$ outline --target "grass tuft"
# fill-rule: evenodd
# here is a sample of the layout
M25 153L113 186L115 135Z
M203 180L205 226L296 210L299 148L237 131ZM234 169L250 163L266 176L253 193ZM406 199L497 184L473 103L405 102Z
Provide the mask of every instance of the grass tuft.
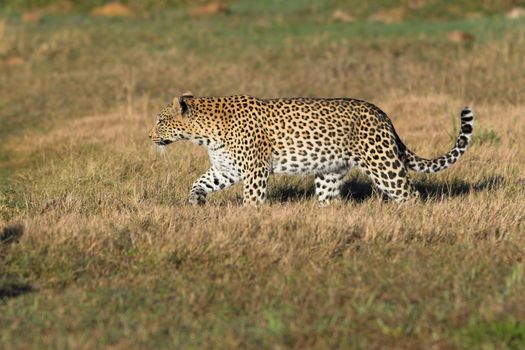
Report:
M496 145L500 143L501 139L500 135L494 130L489 128L481 128L474 133L472 141L474 145L475 144L481 145L486 144L490 146Z

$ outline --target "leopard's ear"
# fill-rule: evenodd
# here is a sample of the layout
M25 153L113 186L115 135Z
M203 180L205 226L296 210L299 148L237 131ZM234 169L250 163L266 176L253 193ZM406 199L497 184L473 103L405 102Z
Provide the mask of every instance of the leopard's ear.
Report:
M178 101L180 108L180 112L183 116L186 115L190 107L188 102L193 98L193 94L192 93L188 91L189 92L184 92L178 100Z
M174 97L172 103L172 107L175 112L180 112L181 108L181 105L178 97Z

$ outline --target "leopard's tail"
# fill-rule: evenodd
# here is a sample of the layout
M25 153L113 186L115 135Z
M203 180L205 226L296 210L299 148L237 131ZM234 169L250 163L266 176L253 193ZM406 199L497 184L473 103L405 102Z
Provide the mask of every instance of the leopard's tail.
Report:
M464 153L468 147L472 138L474 119L474 115L472 111L469 107L465 107L461 113L461 127L454 146L447 154L433 159L426 159L418 156L407 148L401 141L397 135L398 148L400 152L400 157L406 165L408 169L418 172L427 173L434 173L446 169L457 161Z

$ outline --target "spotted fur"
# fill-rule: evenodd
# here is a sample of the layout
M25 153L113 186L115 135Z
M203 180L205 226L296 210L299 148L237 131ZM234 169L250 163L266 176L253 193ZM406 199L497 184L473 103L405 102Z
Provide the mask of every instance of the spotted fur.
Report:
M361 100L344 98L291 98L263 99L247 96L215 97L195 97L185 93L163 109L149 135L152 141L159 145L166 145L177 140L188 140L207 147L211 163L211 168L193 183L188 200L190 204L204 204L208 193L223 189L242 181L244 186L244 202L250 204L261 204L266 200L268 176L272 173L314 175L317 197L322 204L338 197L340 188L347 173L354 167L359 168L371 178L375 185L396 202L405 202L418 196L410 181L408 170L430 173L446 169L460 158L468 147L473 132L473 113L467 106L461 113L461 129L453 148L443 156L433 159L424 159L414 154L403 144L386 114L373 104Z

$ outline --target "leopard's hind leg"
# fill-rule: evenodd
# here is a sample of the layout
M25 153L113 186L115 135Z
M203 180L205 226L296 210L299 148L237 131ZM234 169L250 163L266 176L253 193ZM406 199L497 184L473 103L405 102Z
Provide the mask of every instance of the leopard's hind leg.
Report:
M408 173L406 166L399 155L398 148L394 140L390 139L389 137L385 137L381 143L377 143L362 150L362 155L359 166L372 180L375 185L385 194L391 199L399 203L404 203L418 198L419 194L413 185Z
M406 169L405 165L401 163L399 169L380 170L368 163L360 167L364 168L366 174L370 177L377 188L378 188L391 199L399 203L403 203L418 198L419 194L414 187Z

